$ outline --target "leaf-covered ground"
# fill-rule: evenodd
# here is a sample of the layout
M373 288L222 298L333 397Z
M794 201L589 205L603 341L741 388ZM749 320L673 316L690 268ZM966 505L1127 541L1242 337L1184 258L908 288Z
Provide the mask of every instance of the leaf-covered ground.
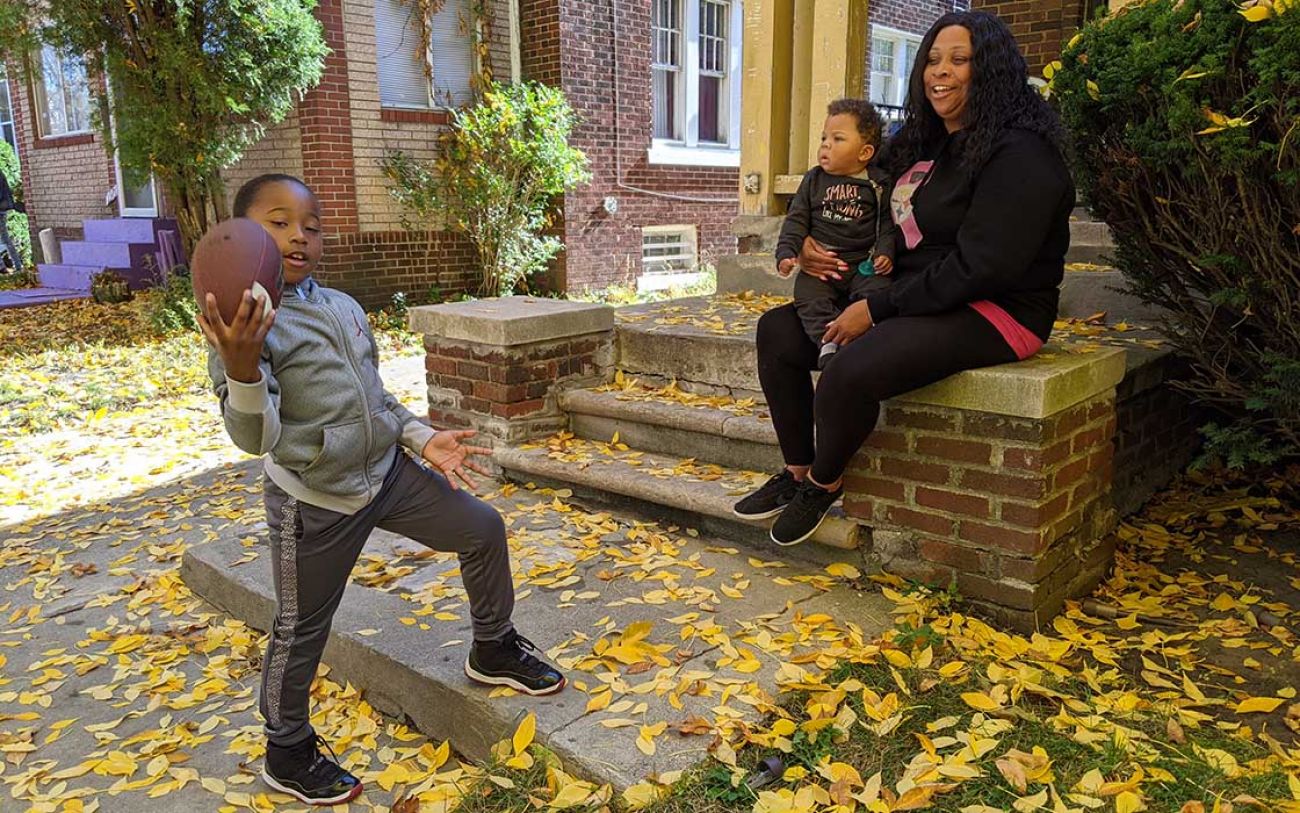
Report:
M474 765L374 710L350 687L319 678L315 722L370 788L353 809L500 811L645 807L658 811L1112 811L1300 810L1300 638L1300 471L1188 477L1120 527L1116 572L1095 594L1032 638L1010 635L962 613L959 599L839 565L817 579L884 591L896 607L896 627L880 639L858 636L844 618L805 618L789 629L753 624L730 631L710 623L717 604L763 586L734 582L702 590L701 565L681 555L686 539L675 532L585 511L561 494L496 493L524 562L547 527L644 580L644 620L557 643L552 654L578 672L590 713L624 726L642 751L707 743L715 761L683 775L658 776L619 795L571 776L535 743L528 719L489 765ZM113 308L74 302L0 314L0 351L7 369L0 400L0 809L46 811L295 810L257 780L263 739L254 708L263 638L197 600L178 578L177 565L186 546L233 533L253 546L261 516L256 464L233 451L225 439L204 379L198 337L151 338L139 302ZM771 677L788 692L777 700L741 682L727 686L706 675L689 682L670 672L675 649L708 634L727 636L738 672ZM623 682L696 697L693 711L653 719L608 691ZM418 405L421 366L411 339L386 333L390 386ZM609 601L566 588L566 568L538 560L518 574L520 592L545 589L563 603ZM411 624L434 624L457 607L455 586L437 581L412 596ZM354 580L386 589L409 577L417 562L397 556L362 561ZM783 778L755 791L745 781L760 759L774 754L788 767ZM622 383L626 397L691 400L672 388L654 391ZM735 702L767 713L762 724L747 723L733 710ZM615 556L594 543L615 532L625 540ZM568 444L559 453L598 456L611 450ZM779 585L780 562L749 561ZM1092 325L1057 326L1092 337ZM677 471L705 480L711 471Z

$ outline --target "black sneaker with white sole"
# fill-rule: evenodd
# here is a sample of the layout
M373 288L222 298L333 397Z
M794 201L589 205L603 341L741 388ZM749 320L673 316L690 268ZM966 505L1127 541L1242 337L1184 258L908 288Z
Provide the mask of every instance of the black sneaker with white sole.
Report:
M536 645L512 629L506 637L498 641L481 642L475 641L465 664L465 673L471 680L488 685L504 685L530 695L545 695L560 691L565 685L566 679L556 668L533 654L539 651Z
M788 469L784 469L772 477L762 486L733 505L733 514L741 519L752 520L767 519L780 513L793 498L800 483Z
M264 781L275 790L288 794L307 804L324 806L345 803L357 797L364 789L360 780L337 764L337 758L322 737L317 735L292 746L282 747L268 744L262 775ZM327 758L319 749L323 745L331 754Z
M769 536L777 545L788 546L799 544L812 536L820 525L831 507L843 494L842 487L832 492L820 487L809 480L800 483L793 498L773 525Z

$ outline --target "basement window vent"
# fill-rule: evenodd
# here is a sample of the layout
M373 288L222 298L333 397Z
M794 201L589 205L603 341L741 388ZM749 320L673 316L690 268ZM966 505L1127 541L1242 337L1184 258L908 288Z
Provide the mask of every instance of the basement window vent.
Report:
M698 283L703 275L698 269L696 229L693 225L642 227L642 273L637 280L638 291L649 291L688 286Z

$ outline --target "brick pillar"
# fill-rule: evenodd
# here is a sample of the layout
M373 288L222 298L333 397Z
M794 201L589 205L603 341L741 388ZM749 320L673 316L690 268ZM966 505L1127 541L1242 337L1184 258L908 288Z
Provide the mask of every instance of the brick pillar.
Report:
M424 334L430 419L435 427L468 427L478 429L487 439L512 443L567 427L567 418L555 402L558 386L597 378L600 370L611 363L613 332L613 309L606 305L524 297L510 297L412 308L411 330Z
M299 117L303 162L303 180L312 188L321 204L328 231L334 236L359 232L351 122L351 106L348 82L347 50L344 34L344 15L343 0L320 0L315 14L323 25L325 40L331 52L326 56L323 74L319 85L307 92L299 107Z
M972 9L993 12L1003 19L1011 29L1028 63L1031 76L1039 76L1045 65L1058 58L1065 44L1083 23L1085 0L973 0Z
M871 526L873 548L886 570L943 588L954 584L960 594L1000 621L1023 630L1036 629L1058 612L1066 599L1087 592L1106 574L1113 556L1113 542L1102 541L1117 521L1110 494L1115 426L1115 387L1124 374L1124 352L1108 350L1062 360L1050 358L962 374L887 405L880 426L851 464L846 480L846 513Z

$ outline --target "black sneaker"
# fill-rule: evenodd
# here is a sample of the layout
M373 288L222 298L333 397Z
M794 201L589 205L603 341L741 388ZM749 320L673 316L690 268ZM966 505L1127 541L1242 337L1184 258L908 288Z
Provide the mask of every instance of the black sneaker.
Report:
M337 758L323 738L318 735L293 746L283 748L268 744L262 775L265 782L276 790L290 795L305 803L323 806L345 803L357 797L364 789L360 780L337 764ZM321 744L330 752L330 759L320 752Z
M788 469L783 469L780 473L772 477L762 486L733 505L733 515L748 520L759 520L769 518L782 512L786 506L793 498L800 483Z
M828 491L807 480L800 484L793 498L772 527L770 537L777 545L792 546L800 543L810 538L820 525L831 507L842 495L843 491L842 487L833 492Z
M533 696L545 695L560 691L566 684L566 678L554 667L532 654L539 649L530 641L512 630L507 636L499 641L474 642L464 668L466 675L472 680L483 684L507 686Z

